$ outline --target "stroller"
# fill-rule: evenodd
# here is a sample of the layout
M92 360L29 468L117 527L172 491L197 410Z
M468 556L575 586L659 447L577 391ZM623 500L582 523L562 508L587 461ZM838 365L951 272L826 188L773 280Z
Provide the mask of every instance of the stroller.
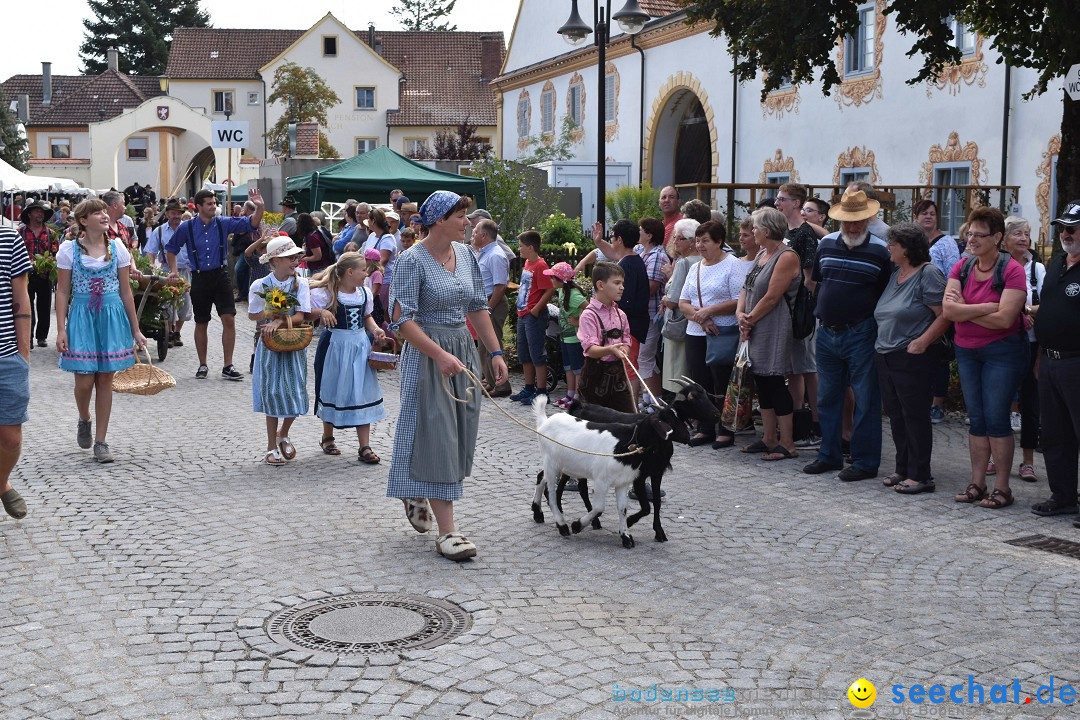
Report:
M560 336L561 330L559 320L561 309L556 303L549 303L547 307L548 311L548 322L545 332L545 349L548 360L548 366L546 392L550 397L560 383L565 383L565 370L562 363L562 353Z

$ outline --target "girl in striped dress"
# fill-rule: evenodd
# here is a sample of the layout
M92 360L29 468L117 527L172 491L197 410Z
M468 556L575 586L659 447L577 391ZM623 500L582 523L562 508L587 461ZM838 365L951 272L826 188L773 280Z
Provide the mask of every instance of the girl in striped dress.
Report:
M260 337L256 347L252 384L254 412L266 414L267 448L264 459L267 464L279 466L295 457L296 452L289 438L289 431L296 417L308 413L306 349L286 352L276 352L268 349ZM264 319L265 299L259 295L275 288L296 295L298 306L290 311L290 315L311 313L308 281L296 275L296 269L303 252L289 237L277 237L269 243L261 261L270 265L271 273L251 284L248 301L249 319L256 321ZM276 317L262 326L262 338L286 324L282 317Z
M418 211L429 235L399 256L389 302L391 329L406 341L400 360L401 399L386 496L403 499L408 520L419 533L429 531L433 516L439 527L434 549L448 559L461 560L475 556L477 549L455 526L453 502L463 496L463 479L471 474L478 429L481 396L475 390L466 404L456 403L444 389L447 384L456 397L464 399L472 380L462 372L467 366L476 376L482 372L474 344L465 323L467 316L491 354L496 386L507 381L507 368L489 317L482 276L474 254L463 242L469 201L449 191L436 191Z

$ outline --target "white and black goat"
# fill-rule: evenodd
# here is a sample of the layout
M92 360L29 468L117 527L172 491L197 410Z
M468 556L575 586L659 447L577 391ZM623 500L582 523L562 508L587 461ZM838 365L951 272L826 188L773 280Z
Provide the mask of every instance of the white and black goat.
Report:
M659 417L672 427L673 433L642 468L634 483L634 492L640 504L640 510L627 518L627 526L631 527L639 520L653 512L653 527L656 541L663 542L668 539L660 521L661 500L660 495L663 476L671 466L670 462L674 452L674 443L689 444L691 435L686 423L695 420L710 427L719 421L721 413L712 402L709 393L700 385L684 377L674 380L683 387L676 395L670 406L664 406L657 413ZM635 423L642 419L645 415L624 413L601 406L575 403L569 407L569 413L582 419L602 422ZM591 510L586 479L578 479L578 489L587 510ZM560 479L557 497L561 507L562 490L569 478L565 475ZM535 522L543 522L543 513L537 505L533 509ZM650 506L645 484L647 479L651 485L654 505ZM601 528L598 519L594 519L592 526L597 529ZM537 477L537 483L542 482L543 470Z
M538 511L544 490L560 534L577 533L604 511L608 488L614 488L619 519L619 533L624 547L634 547L634 541L627 527L628 492L644 465L654 459L654 455L669 439L673 429L656 414L643 415L634 424L594 422L562 413L546 417L547 396L539 394L533 403L543 463L543 479L537 484L533 501L534 516ZM596 493L593 509L568 526L560 509L557 496L558 478L563 475L590 480ZM613 456L634 453L620 457Z

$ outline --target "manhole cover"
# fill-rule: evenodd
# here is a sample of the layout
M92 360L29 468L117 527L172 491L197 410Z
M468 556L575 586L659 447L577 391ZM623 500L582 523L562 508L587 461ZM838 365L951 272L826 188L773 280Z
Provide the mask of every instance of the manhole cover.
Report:
M1075 542L1051 536L1033 535L1005 541L1008 544L1016 546L1041 550L1080 560L1080 543Z
M472 624L470 615L457 604L423 596L379 593L357 593L327 597L280 611L270 618L267 631L272 641L298 649L337 654L372 654L431 648L448 642L468 631Z

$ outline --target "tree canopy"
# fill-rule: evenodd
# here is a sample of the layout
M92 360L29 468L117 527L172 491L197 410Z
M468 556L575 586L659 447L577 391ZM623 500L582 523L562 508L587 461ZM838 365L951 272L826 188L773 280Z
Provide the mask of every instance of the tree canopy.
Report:
M317 121L322 127L328 123L327 110L342 101L312 67L302 68L295 63L289 62L278 67L274 75L271 94L266 101L270 103L284 102L288 108L265 135L271 152L279 158L288 154L288 125L292 123ZM319 157L339 157L339 153L320 130Z
M2 89L0 89L0 143L4 144L4 148L0 153L0 158L18 170L25 172L30 169L27 161L29 154L27 139L18 130L18 119L15 113L10 110L8 102L5 98Z
M439 130L435 136L433 157L437 159L462 160L473 160L484 156L491 151L490 143L483 141L476 136L477 126L466 119L453 130Z
M197 0L87 0L94 17L83 20L85 32L79 52L84 74L99 74L107 69L107 49L114 47L119 50L119 70L127 74L156 76L164 73L175 27L210 27L210 16L200 9Z
M391 10L392 15L401 23L405 30L414 31L456 31L458 26L449 24L447 19L454 9L457 0L399 0Z
M899 31L913 41L907 56L921 59L918 72L906 82L916 84L938 77L944 67L961 61L961 50L956 46L948 19L953 18L967 24L986 39L1008 65L1038 70L1038 79L1025 97L1043 93L1074 64L1080 62L1080 48L1075 27L1076 0L887 0L885 13L892 16ZM818 74L825 95L841 80L834 55L839 38L856 32L859 22L857 0L811 0L797 4L786 0L679 0L688 10L689 22L702 21L713 25L712 36L726 36L729 52L735 59L735 76L742 81L754 81L764 72L763 96L786 82L796 85L816 82ZM1057 182L1060 203L1080 195L1080 101L1069 101L1060 90L1064 102Z

